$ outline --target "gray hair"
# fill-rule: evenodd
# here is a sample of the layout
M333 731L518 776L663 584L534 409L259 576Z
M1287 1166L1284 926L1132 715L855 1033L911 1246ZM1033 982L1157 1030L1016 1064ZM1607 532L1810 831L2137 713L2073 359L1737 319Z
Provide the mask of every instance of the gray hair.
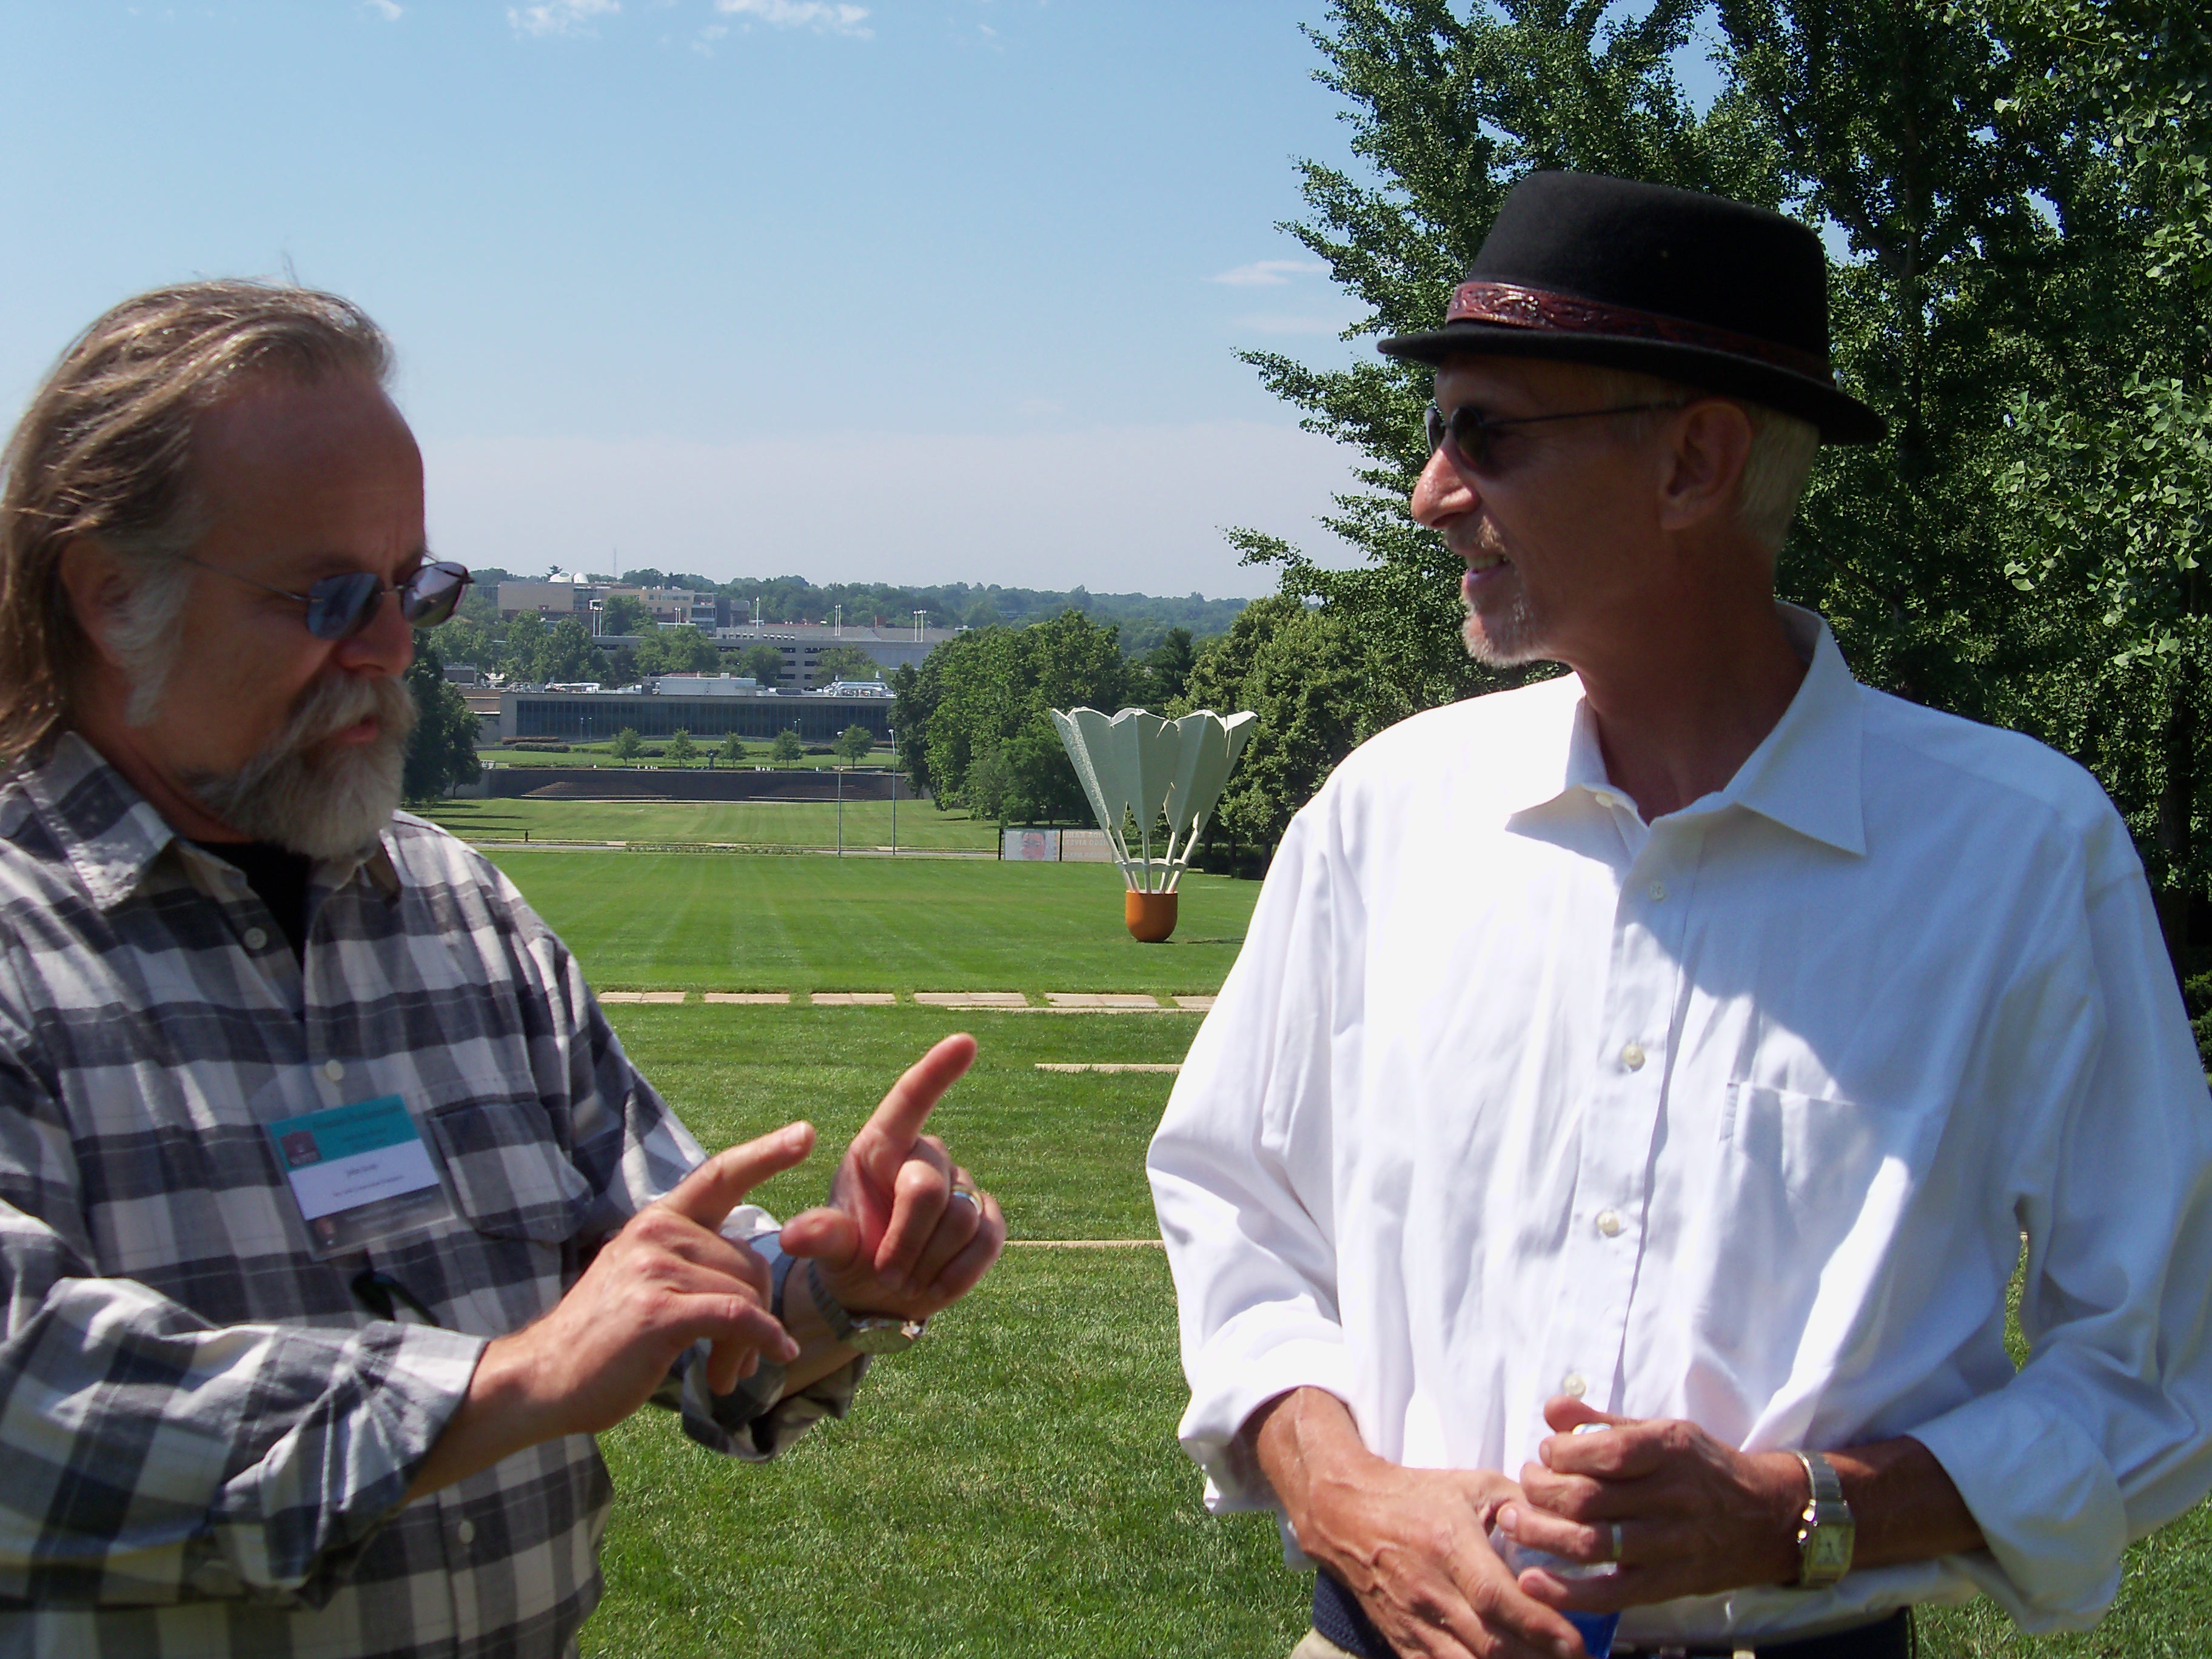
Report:
M1684 400L1721 395L1741 408L1751 427L1751 443L1739 484L1735 509L1739 525L1766 553L1777 554L1784 542L1814 463L1821 437L1814 423L1747 399L1711 393L1698 387L1635 372L1608 368L1589 370L1599 398L1607 404ZM1639 437L1650 433L1656 413L1620 417L1625 434Z
M133 680L126 718L141 724L153 716L174 653L176 618L190 586L190 568L179 561L204 530L191 482L192 435L197 416L246 374L275 373L307 385L341 374L386 383L392 364L388 339L361 308L337 296L298 287L228 279L164 287L125 301L101 316L70 346L36 393L0 458L0 764L36 748L68 720L89 650L58 579L62 550L79 538L97 542L136 573L131 592L106 640Z

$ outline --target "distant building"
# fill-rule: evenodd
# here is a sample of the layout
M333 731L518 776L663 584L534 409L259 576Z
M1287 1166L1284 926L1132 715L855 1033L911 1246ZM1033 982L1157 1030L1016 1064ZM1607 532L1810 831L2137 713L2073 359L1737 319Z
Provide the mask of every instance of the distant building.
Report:
M774 645L784 656L784 667L781 685L807 688L818 683L814 661L824 649L848 647L865 653L888 674L902 664L918 665L933 647L953 636L957 630L823 623L744 623L715 629L714 637L718 648L728 653L758 644Z
M717 739L731 734L753 740L771 739L782 731L794 730L803 742L827 743L856 723L881 740L889 740L892 698L878 695L859 696L740 688L694 677L666 676L655 683L685 687L677 691L630 688L617 690L532 690L503 691L499 697L501 742L535 738L592 743L607 741L626 728L645 738L663 739L682 728L696 739Z

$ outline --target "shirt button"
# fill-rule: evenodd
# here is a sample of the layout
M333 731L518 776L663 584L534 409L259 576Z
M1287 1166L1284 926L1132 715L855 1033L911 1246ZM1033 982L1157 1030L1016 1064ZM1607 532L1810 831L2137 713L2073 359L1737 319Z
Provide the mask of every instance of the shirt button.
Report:
M322 1068L324 1074L328 1080L333 1083L340 1082L344 1077L344 1067L342 1062L336 1059L331 1059L325 1061Z
M1639 1044L1631 1041L1621 1049L1620 1057L1620 1062L1626 1069L1632 1071L1640 1070L1645 1062L1646 1057L1645 1052Z
M465 1519L459 1523L456 1530L459 1540L465 1546L472 1544L477 1530L472 1521Z
M1611 1237L1618 1236L1622 1229L1622 1221L1618 1211L1607 1209L1599 1212L1594 1220L1597 1229L1604 1237Z
M1649 890L1650 897L1655 902L1663 902L1667 896L1667 890L1663 882L1655 881L1650 884Z
M249 951L258 951L265 946L269 938L264 930L257 927L246 928L242 936L243 942Z
M1583 1398L1586 1392L1588 1383L1579 1372L1570 1372L1563 1378L1560 1385L1563 1392L1571 1396L1578 1399Z

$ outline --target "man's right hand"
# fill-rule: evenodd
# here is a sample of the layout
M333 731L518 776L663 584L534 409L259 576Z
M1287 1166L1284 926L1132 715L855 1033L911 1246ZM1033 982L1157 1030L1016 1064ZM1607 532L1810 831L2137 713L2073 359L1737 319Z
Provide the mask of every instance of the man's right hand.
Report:
M685 1349L702 1339L712 1342L707 1379L714 1393L728 1394L764 1353L781 1363L797 1358L798 1346L770 1314L768 1267L755 1251L720 1237L718 1226L756 1185L804 1160L815 1143L811 1125L795 1123L710 1158L665 1197L643 1209L600 1249L588 1268L552 1310L530 1326L487 1345L467 1395L410 1485L411 1501L521 1449L563 1435L604 1431L629 1417L647 1400Z
M1525 1595L1486 1539L1496 1510L1520 1492L1515 1483L1496 1472L1415 1469L1392 1463L1366 1450L1346 1407L1323 1390L1304 1388L1279 1397L1255 1413L1242 1432L1273 1487L1302 1549L1357 1597L1370 1619L1404 1659L1584 1659L1579 1635L1558 1613Z

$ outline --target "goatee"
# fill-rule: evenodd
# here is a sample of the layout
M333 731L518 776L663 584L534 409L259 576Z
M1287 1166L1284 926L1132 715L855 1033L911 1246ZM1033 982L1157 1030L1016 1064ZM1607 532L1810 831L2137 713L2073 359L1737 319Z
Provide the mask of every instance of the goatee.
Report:
M364 678L335 672L307 689L280 731L235 773L188 772L182 781L208 812L240 834L319 860L356 854L369 846L401 803L405 750L417 717L413 697L402 680L386 677ZM377 722L376 736L364 743L333 744L333 736L370 717Z

